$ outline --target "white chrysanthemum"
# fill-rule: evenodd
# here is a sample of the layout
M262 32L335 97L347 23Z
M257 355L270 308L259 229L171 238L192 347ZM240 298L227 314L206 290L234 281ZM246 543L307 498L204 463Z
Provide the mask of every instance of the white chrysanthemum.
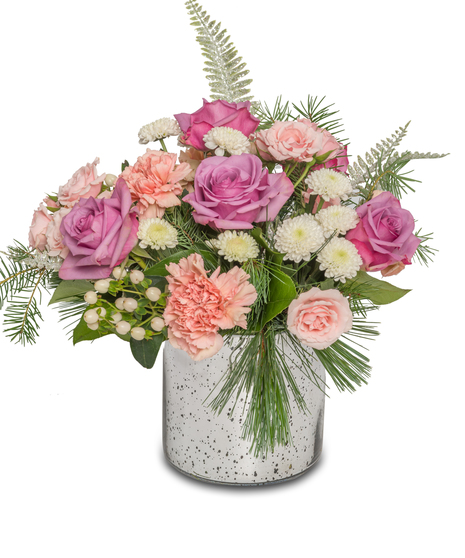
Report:
M217 240L213 239L210 241L212 246L217 249L219 254L223 256L227 260L231 262L236 261L242 263L251 258L256 258L259 254L259 250L257 242L248 234L244 232L239 232L227 230L219 235Z
M285 254L285 259L293 261L297 263L303 260L309 261L312 253L319 249L325 240L324 234L322 229L313 216L309 214L305 214L291 219L286 219L278 229L275 236L275 249Z
M140 247L144 249L150 246L151 248L156 250L176 247L178 242L176 229L165 220L158 218L150 218L148 219L143 219L139 221L138 237L140 240Z
M325 246L317 256L317 260L320 264L320 270L325 271L325 276L329 278L333 278L344 283L346 279L355 277L363 262L354 244L344 238L334 238Z
M349 196L353 193L353 187L348 177L344 174L328 168L324 168L313 172L306 178L305 182L309 187L312 192L310 193L319 195L326 201L338 197L343 200L347 200Z
M238 130L228 127L214 127L203 138L207 148L215 151L216 156L223 156L225 152L227 152L233 155L237 155L250 152L250 142L244 134Z
M338 234L344 234L351 229L353 229L359 223L359 217L354 209L346 206L338 205L330 206L319 211L317 215L315 216L318 223L319 223L323 230L325 237L330 237L335 230Z
M139 139L139 143L146 144L153 141L180 134L181 130L176 120L169 118L162 118L142 127L138 133Z

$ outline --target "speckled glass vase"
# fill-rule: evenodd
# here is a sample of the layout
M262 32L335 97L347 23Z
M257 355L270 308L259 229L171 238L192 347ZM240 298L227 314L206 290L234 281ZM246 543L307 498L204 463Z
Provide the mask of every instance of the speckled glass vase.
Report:
M229 345L225 344L221 350L211 358L196 363L184 351L173 348L169 342L165 343L163 361L164 370L163 439L165 456L172 466L182 473L201 481L227 485L249 486L276 483L296 478L306 472L321 456L324 415L324 392L325 370L310 348L306 350L314 371L321 380L322 390L311 382L298 366L299 358L286 346L286 358L310 413L300 413L290 391L291 411L290 423L293 436L293 445L279 446L265 458L255 456L249 452L251 442L241 439L242 421L241 412L243 407L238 405L232 415L228 412L229 405L217 416L204 401L221 380L227 368L230 355L239 337L233 338Z

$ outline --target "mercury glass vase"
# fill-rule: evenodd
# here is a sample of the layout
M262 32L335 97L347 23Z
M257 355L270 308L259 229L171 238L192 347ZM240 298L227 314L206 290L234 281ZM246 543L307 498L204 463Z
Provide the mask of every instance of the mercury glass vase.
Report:
M286 345L286 359L308 408L307 414L301 413L289 390L291 409L290 424L292 432L292 445L278 446L265 457L256 457L250 450L251 441L242 439L243 412L247 411L249 403L241 397L241 402L231 415L232 400L219 415L214 413L205 401L222 379L227 369L231 352L239 341L239 336L234 336L214 357L196 363L184 351L173 348L169 342L165 342L163 360L163 442L165 455L170 464L180 472L201 481L218 484L246 486L270 484L295 479L309 470L319 459L322 449L325 396L324 392L325 370L311 348L306 348L306 353L312 365L319 387L309 379L299 365L300 358Z

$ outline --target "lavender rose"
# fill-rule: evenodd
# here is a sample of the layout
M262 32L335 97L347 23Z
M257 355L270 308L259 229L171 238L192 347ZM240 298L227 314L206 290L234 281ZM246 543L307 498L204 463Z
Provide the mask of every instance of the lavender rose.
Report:
M400 201L389 192L384 191L369 201L358 207L356 211L360 218L358 225L346 234L346 239L351 241L356 247L363 260L363 268L367 271L377 271L382 270L400 261L405 265L411 264L411 259L421 241L413 234L414 228L414 218L410 212L401 208Z
M232 229L252 229L254 222L274 221L280 209L293 193L294 189L292 182L284 173L269 174L268 169L263 169L261 161L257 156L249 154L241 154L228 157L213 157L203 160L198 167L195 177L194 192L182 199L194 207L193 217L196 222L219 230Z
M261 121L250 113L250 102L229 103L223 100L216 100L210 103L203 98L203 107L191 114L183 113L174 115L183 133L181 139L185 144L190 145L201 151L207 150L203 138L213 127L228 127L238 130L248 137L255 131Z
M63 218L60 229L63 236L63 243L70 251L62 265L59 274L60 278L65 280L76 279L100 279L109 277L113 268L122 262L137 243L138 219L137 221L138 209L131 208L132 202L130 192L124 180L120 179L110 199L81 198L75 205L70 213Z

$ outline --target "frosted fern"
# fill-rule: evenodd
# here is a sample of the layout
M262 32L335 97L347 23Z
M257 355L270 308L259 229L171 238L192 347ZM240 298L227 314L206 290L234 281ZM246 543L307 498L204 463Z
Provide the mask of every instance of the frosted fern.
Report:
M196 1L188 0L186 6L193 26L197 29L197 40L200 44L205 61L207 76L212 94L211 99L221 99L231 102L240 102L250 100L254 97L249 95L250 91L247 87L252 81L251 79L244 79L250 71L246 69L246 64L242 62L242 58L237 55L237 51L227 34L226 29L221 30L221 23L210 21L210 17Z
M432 159L445 157L448 154L426 153L413 152L406 151L400 154L395 149L406 135L409 122L391 135L391 138L387 138L376 144L376 147L367 152L364 159L358 155L357 162L347 168L353 186L363 183L370 179L371 175L385 162L385 167L391 166L397 160L405 162L417 159Z

